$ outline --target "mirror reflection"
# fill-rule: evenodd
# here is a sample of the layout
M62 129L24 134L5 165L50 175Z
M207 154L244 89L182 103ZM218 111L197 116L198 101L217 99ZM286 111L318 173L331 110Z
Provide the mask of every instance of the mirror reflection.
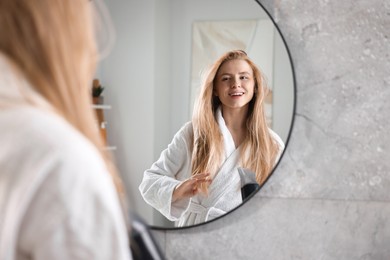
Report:
M158 228L193 225L214 219L239 206L246 197L261 184L272 170L280 155L287 140L291 125L294 105L294 90L291 64L284 44L278 32L260 5L252 0L230 0L228 4L221 0L163 0L151 6L146 3L128 4L134 15L142 10L145 18L140 18L149 30L129 26L122 21L124 6L108 3L117 31L117 43L112 53L100 66L97 75L106 86L105 99L112 102L112 109L107 111L109 142L117 147L114 154L130 195L131 207L153 227ZM117 65L128 65L140 56L138 67L152 73L142 80L142 88L133 86L137 78L129 78L130 68ZM132 49L135 35L144 41L149 37L152 41L149 46L137 46L137 51ZM133 96L136 89L138 97L130 102L125 96ZM151 63L144 59L151 56L149 51L153 49ZM240 50L229 55L230 50ZM133 76L143 75L138 73L133 71ZM233 57L225 60L226 56Z
M178 227L200 224L221 216L240 205L244 199L241 190L246 178L245 173L249 174L254 173L255 184L261 185L271 172L284 148L284 144L280 137L269 128L266 120L264 103L268 90L265 79L256 65L243 50L233 50L225 53L217 59L206 74L201 87L200 94L195 107L192 120L181 128L168 147L150 169L146 170L140 188L144 200L171 221L175 221ZM251 170L246 172L239 169L246 169ZM240 173L245 175L241 180Z

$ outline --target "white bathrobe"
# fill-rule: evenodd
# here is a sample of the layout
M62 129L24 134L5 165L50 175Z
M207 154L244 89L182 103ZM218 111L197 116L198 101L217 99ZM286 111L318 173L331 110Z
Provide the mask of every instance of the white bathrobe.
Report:
M172 195L175 187L182 181L191 176L191 165L193 132L192 123L188 122L177 132L168 148L163 151L159 159L149 169L144 172L144 176L139 188L144 200L150 205L159 211L168 219L172 221L176 221L176 226L185 226L198 224L208 221L225 214L241 204L242 203L241 190L241 180L238 171L239 148L236 148L234 141L225 123L220 109L217 110L217 118L219 126L224 138L224 146L225 154L222 166L211 183L207 197L199 194L191 198L178 200L172 203ZM271 134L280 145L281 151L284 147L283 142L277 134L270 130Z
M21 75L17 75L10 64L0 53L0 169L0 260L29 259L131 259L127 229L114 185L103 161L96 148L67 122L51 112L30 106L25 100L24 95L45 107L43 99L38 96Z

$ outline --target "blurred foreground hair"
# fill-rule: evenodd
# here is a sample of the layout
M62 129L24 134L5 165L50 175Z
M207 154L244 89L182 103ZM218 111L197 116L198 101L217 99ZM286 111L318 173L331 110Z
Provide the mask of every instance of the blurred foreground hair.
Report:
M92 108L91 84L95 71L98 55L94 31L94 16L96 12L91 1L45 0L0 0L0 30L3 36L0 40L0 52L4 54L27 80L40 97L47 101L51 110L63 117L97 147L105 161L119 194L123 196L124 192L122 183L112 162L110 154L102 149L105 144L99 132L95 119L95 114ZM27 102L34 106L45 107L30 95L23 93Z

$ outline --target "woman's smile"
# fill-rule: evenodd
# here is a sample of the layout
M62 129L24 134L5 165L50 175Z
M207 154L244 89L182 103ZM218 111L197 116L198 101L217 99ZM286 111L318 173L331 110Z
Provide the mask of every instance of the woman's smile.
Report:
M244 95L245 93L242 91L234 91L236 92L232 92L227 95L231 96L233 98L238 98Z

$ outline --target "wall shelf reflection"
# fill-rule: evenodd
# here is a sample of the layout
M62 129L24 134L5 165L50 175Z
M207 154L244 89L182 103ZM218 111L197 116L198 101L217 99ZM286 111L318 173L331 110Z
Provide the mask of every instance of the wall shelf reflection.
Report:
M94 109L111 109L111 105L97 104L93 104L92 107Z

